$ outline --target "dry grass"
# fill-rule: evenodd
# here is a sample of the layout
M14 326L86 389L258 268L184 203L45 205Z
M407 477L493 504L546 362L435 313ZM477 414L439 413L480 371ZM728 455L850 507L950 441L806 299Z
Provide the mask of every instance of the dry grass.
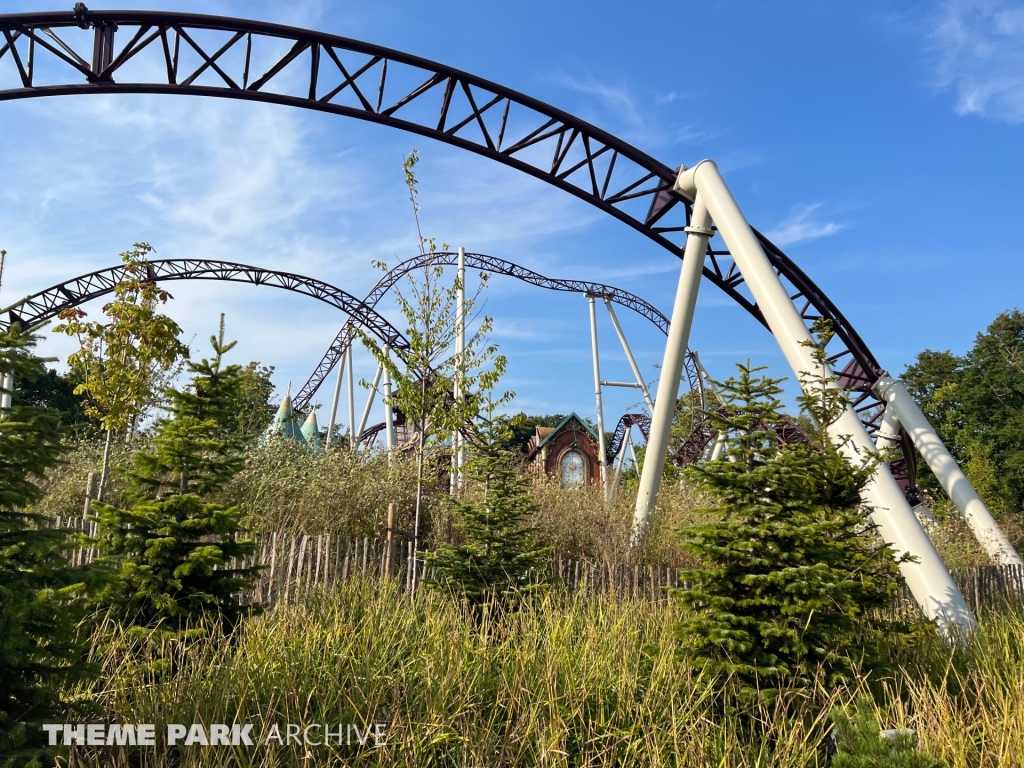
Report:
M90 753L77 747L71 765L276 766L280 765L509 766L804 766L823 765L820 746L832 710L846 706L869 688L863 679L838 688L785 696L740 718L722 712L712 687L698 672L676 661L673 627L681 608L672 602L627 602L554 593L513 615L485 617L480 627L456 604L437 594L421 593L415 601L356 581L306 607L288 607L251 621L228 643L206 637L177 648L178 672L173 678L157 680L147 673L136 642L123 633L107 634L100 657L106 672L97 690L81 693L106 711L100 722L207 723L252 723L260 745L272 724L347 723L387 723L387 747L267 745L244 748L158 748L133 756L108 747ZM969 648L952 657L934 637L917 648L893 649L914 662L875 687L881 727L912 727L920 734L922 748L956 768L1020 767L1024 749L1024 615L984 616L983 630Z

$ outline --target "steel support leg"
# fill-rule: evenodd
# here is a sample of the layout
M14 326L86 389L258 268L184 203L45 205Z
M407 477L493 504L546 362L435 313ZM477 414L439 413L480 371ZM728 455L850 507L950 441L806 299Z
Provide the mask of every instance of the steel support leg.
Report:
M336 422L337 414L346 362L346 356L344 353L340 358L337 379L330 412L326 441L325 442L325 451L330 448L333 440Z
M994 563L1022 566L1024 562L1005 535L984 503L906 389L902 382L884 374L874 386L874 393L887 402L887 411L891 408L909 435L915 447L925 460L948 495L960 512L977 539Z
M392 384L390 374L385 365L383 372L384 381L383 386L385 419L386 446L389 462L393 456L394 450L395 436L393 418L393 411L391 399L392 391ZM389 347L385 344L384 351L385 360L389 357Z
M641 390L645 401L652 414L654 409L654 404L624 334L618 321L611 302L607 297L604 301L611 320L635 377L638 386Z
M356 427L355 422L354 381L353 360L352 345L350 344L347 351L348 383L348 407L349 429L349 437L350 447L355 450L358 440L355 431Z
M603 410L599 360L595 300L594 296L588 296L592 345L592 350L597 418L598 446L598 458L600 469L600 479L603 491L607 493L606 460L606 446L604 428Z
M0 374L0 387L3 391L0 395L0 410L10 410L12 406L13 382L13 374L9 373Z
M829 366L822 367L813 359L808 343L812 341L808 329L713 162L703 161L693 168L681 172L673 189L685 197L703 199L708 208L764 318L798 379L803 383L805 372L832 377ZM934 620L947 637L965 635L973 630L976 623L972 612L888 469L881 465L865 490L865 500L872 508L871 518L883 540L889 543L895 555L910 553L917 561L901 563L900 569L912 593L928 617ZM875 448L864 426L850 406L829 429L829 434L850 462L863 462L874 452Z
M465 249L461 246L458 250L457 275L458 284L456 296L456 341L457 367L454 379L454 398L457 403L461 401L464 370L465 340ZM452 436L452 459L453 465L451 483L451 494L455 494L462 484L462 467L464 458L463 449L463 438L459 429L455 429Z
M649 432L634 514L631 542L635 547L642 539L655 508L663 472L689 338L708 242L711 235L711 219L700 195L694 203L673 310Z
M357 442L361 440L375 397L376 391L382 375L384 365L378 364L374 379L369 392L367 401L363 411L357 432Z

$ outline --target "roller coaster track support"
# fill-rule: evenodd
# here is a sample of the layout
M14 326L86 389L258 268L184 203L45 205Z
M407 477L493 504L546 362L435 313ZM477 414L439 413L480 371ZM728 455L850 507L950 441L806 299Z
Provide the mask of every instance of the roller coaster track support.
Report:
M712 234L711 219L700 195L696 195L693 207L679 280L661 369L661 373L645 455L652 457L664 457L668 450L680 382L685 362L688 342L709 239ZM635 546L642 540L655 507L664 469L664 460L652 460L643 462L634 515L631 542Z
M923 457L991 559L997 564L1022 566L1024 563L1005 535L984 503L908 392L902 381L896 380L884 373L875 384L875 393L887 402L886 414L892 409L896 418L910 436L914 446Z
M834 378L830 367L815 360L810 349L814 340L713 161L704 160L693 168L680 171L674 189L693 202L695 212L706 207L711 219L699 220L702 226L709 227L712 220L728 246L768 325L779 344L798 381L819 380ZM865 499L872 509L870 519L897 556L908 552L917 562L901 560L899 566L906 583L925 612L949 636L967 635L975 626L974 615L885 464L878 467L865 490ZM875 446L856 412L849 406L827 432L850 462L860 464L876 452ZM646 462L644 469L657 466L661 462ZM657 418L651 431L657 428Z

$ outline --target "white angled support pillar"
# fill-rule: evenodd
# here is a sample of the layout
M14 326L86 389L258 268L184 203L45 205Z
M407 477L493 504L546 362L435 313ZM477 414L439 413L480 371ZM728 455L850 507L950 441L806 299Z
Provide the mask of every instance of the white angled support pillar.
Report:
M464 374L465 342L465 249L461 246L458 250L457 273L458 286L456 297L456 344L457 366L455 374L453 395L457 404L462 398L462 386ZM462 467L464 462L463 439L461 431L457 428L453 431L452 440L452 464L451 493L455 494L462 484Z
M635 547L642 539L655 508L664 469L664 463L668 448L693 317L709 239L712 234L711 218L699 194L693 208L680 274L651 422L644 462L642 466L633 522L631 542Z
M611 320L633 372L637 385L641 390L645 401L650 411L653 413L654 405L640 371L616 316L610 299L605 298L604 301Z
M355 421L354 380L353 360L352 345L350 344L347 351L348 383L348 408L349 430L349 437L350 447L354 450L356 447L358 439L355 433L356 426Z
M394 451L395 436L393 418L393 411L391 398L392 392L392 385L390 373L387 366L383 366L383 393L385 416L385 435L387 453L390 462ZM384 356L386 360L389 356L389 346L385 345L384 350Z
M0 394L0 410L6 411L12 409L13 381L13 374L9 373L0 374L0 387L3 390Z
M705 160L694 167L680 172L674 190L689 199L703 200L770 329L798 380L804 381L804 372L831 377L831 369L819 365L812 356L808 342L812 341L808 329L713 162ZM900 563L900 570L910 590L928 617L935 620L947 638L969 634L977 624L972 612L888 469L883 465L878 468L865 490L865 500L872 508L871 518L883 540L889 543L896 556L908 552L917 561ZM875 448L864 426L852 408L848 408L827 431L850 462L863 462L871 456Z
M916 448L933 472L945 491L962 515L977 539L994 563L1021 566L1024 562L1004 534L986 506L932 427L902 382L886 374L879 378L873 388L876 395L886 402L886 412L892 409Z
M325 450L330 448L333 440L340 397L344 373L346 366L346 352L343 352L340 356L339 366L336 384L333 397L325 445Z
M361 440L364 432L380 381L384 367L379 363L369 392L366 404L363 411L357 432L357 442Z
M588 295L589 307L595 392L597 416L598 448L598 457L602 489L606 494L607 490L606 444L605 440L601 383L600 374L595 299L593 295Z

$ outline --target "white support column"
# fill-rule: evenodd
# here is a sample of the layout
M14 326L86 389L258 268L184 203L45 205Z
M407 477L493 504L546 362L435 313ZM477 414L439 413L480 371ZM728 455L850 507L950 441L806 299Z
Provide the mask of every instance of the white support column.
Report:
M389 460L393 457L395 438L393 419L393 410L391 402L392 385L390 373L385 366L383 369L383 376L384 380L383 387L385 418L386 447ZM389 346L385 345L383 350L385 359L389 359Z
M720 432L717 437L710 455L709 460L714 461L718 460L721 456L727 444L727 436L724 432Z
M350 447L354 450L357 444L358 438L355 432L356 427L355 422L354 383L354 378L352 345L350 343L347 352L348 382L348 408L349 430L349 437Z
M654 408L654 404L640 371L616 316L610 299L605 298L604 301L611 320L635 377L638 386L641 390L645 401L650 412L653 413Z
M0 385L4 391L0 395L0 410L10 410L12 406L13 380L13 374L9 373L0 374Z
M651 422L634 514L631 543L636 546L642 538L655 508L663 472L685 359L708 242L712 233L710 216L701 198L698 194L693 209L680 274Z
M896 408L887 406L884 412L880 425L875 434L875 443L876 447L880 452L890 450L899 447L900 443L900 422L896 412Z
M901 427L895 408L887 407L883 414L882 420L874 435L876 448L880 451L890 450L901 445L900 431ZM911 509L925 527L935 522L935 518L924 503L919 503Z
M598 446L598 458L600 469L600 479L603 491L607 494L606 459L606 445L605 440L601 383L600 374L596 316L595 300L594 296L588 295L591 335L597 418Z
M374 400L378 385L382 376L383 368L383 364L378 364L374 379L369 392L367 400L359 425L357 433L357 442L360 440L365 429Z
M682 171L673 189L689 199L704 200L767 324L775 337L798 380L803 381L803 372L832 377L831 369L815 362L807 343L813 340L804 322L713 162L705 160L693 168ZM925 612L947 636L967 635L977 625L972 612L887 468L880 466L865 490L865 500L873 509L870 518L884 541L888 542L896 555L910 553L918 562L902 562L900 569L912 593ZM849 407L829 429L830 435L851 462L864 462L876 449L853 408Z
M628 450L631 446L631 427L626 432L618 456L613 458L613 463L614 469L609 487L608 498L609 500L613 499L620 483L626 455Z
M454 379L454 397L457 403L462 399L462 385L464 373L465 339L465 251L464 247L459 247L458 252L457 273L458 287L456 297L456 352L458 361L456 373ZM451 493L454 494L462 484L462 467L464 462L463 441L462 435L459 429L455 429L452 436L453 466L451 482Z
M326 440L325 443L325 451L330 448L333 439L337 414L346 362L346 355L344 352L340 357L338 373L330 413Z
M917 450L925 460L948 495L960 512L977 539L994 563L1022 566L1024 562L1004 534L986 506L932 427L901 381L884 374L874 386L874 392L887 403L886 413L892 408Z

